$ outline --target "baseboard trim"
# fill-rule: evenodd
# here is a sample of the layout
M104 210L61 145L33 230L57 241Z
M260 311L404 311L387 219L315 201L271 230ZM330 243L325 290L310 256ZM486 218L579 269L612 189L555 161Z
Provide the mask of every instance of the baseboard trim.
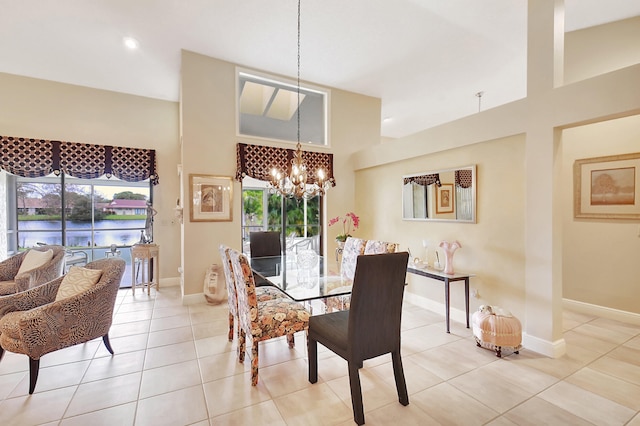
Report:
M440 303L428 298L408 292L405 292L404 299L408 302L420 307L444 316L446 315L446 308L444 303ZM456 308L450 307L450 320L458 322L466 326L466 312ZM473 314L470 311L470 316Z
M564 298L563 301L563 308L569 309L577 312L600 317L636 325L640 325L640 314L606 307Z
M206 301L205 297L203 292L201 293L192 294L186 295L182 294L182 304L183 306L199 304L205 303Z
M522 339L523 341L522 346L528 350L553 358L558 358L562 356L566 353L566 341L562 338L552 342L533 336L523 332Z
M166 278L160 278L159 283L160 281L160 288L167 287L175 286L179 286L180 284L180 277L170 277Z

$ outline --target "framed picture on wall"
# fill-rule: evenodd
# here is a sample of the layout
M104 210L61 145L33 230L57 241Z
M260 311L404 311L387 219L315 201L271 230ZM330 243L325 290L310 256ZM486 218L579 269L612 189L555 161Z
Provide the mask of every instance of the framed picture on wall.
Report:
M640 220L640 153L634 153L576 160L574 164L574 217L590 219L630 219Z
M436 186L436 214L450 213L454 213L454 202L455 196L453 188L453 184L441 184L441 186Z
M189 176L190 198L191 202L190 215L190 221L194 222L217 221L232 221L232 178L207 175L191 174Z

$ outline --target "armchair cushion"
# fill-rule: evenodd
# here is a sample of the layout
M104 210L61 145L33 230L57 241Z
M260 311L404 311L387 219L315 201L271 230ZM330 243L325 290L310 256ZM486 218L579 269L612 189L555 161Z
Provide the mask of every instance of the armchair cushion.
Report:
M50 249L45 251L31 250L28 251L25 256L16 275L20 275L22 273L30 271L44 265L52 260L53 256L53 250Z
M58 301L81 293L87 290L93 286L99 281L102 274L102 270L96 269L91 269L75 266L74 265L64 277L61 283L56 296L55 301Z

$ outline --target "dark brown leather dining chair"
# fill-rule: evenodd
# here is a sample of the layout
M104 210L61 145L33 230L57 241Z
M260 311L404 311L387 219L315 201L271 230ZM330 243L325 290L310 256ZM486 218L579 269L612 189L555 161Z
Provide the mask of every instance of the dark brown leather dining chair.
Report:
M252 257L280 256L282 253L281 233L274 231L257 231L250 233L250 252Z
M354 421L359 425L364 424L364 413L360 380L358 369L362 367L364 360L390 353L392 357L392 362L399 401L404 406L409 405L408 394L402 364L400 349L400 329L407 263L409 256L407 252L358 256L352 292L350 310L340 311L310 317L308 334L309 378L310 383L317 383L317 343L320 343L347 361L350 382Z

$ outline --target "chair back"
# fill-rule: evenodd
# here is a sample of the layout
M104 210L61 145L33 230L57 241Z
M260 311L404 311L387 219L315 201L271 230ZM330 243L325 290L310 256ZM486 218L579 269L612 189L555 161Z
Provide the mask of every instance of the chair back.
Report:
M257 300L255 283L251 267L246 256L234 249L228 249L229 256L231 260L233 275L235 279L237 300L237 312L239 323L239 328L245 331L248 344L252 344L252 324L251 319L257 317Z
M366 240L352 237L348 237L346 240L343 248L341 266L341 277L346 280L353 280L356 268L356 263L358 256L364 254Z
M280 256L282 253L281 233L274 231L257 231L250 233L250 247L251 257Z
M400 348L400 331L403 297L409 256L407 252L364 255L358 257L351 298L348 329L348 339L351 343L351 349L354 353L356 359L369 359L396 350Z
M364 255L374 254L391 253L396 252L398 245L397 243L391 243L382 241L374 240L367 240L364 250Z
M230 257L229 252L230 248L222 244L219 247L220 254L227 287L228 301L229 309L230 313L235 317L237 314L237 299L236 292L235 279L233 271Z
M86 341L107 334L112 323L114 307L117 296L126 266L125 260L121 258L113 257L96 260L87 264L83 268L102 270L102 274L95 286L83 293L83 297L89 297L92 301L93 305L91 310L92 324L92 330Z

